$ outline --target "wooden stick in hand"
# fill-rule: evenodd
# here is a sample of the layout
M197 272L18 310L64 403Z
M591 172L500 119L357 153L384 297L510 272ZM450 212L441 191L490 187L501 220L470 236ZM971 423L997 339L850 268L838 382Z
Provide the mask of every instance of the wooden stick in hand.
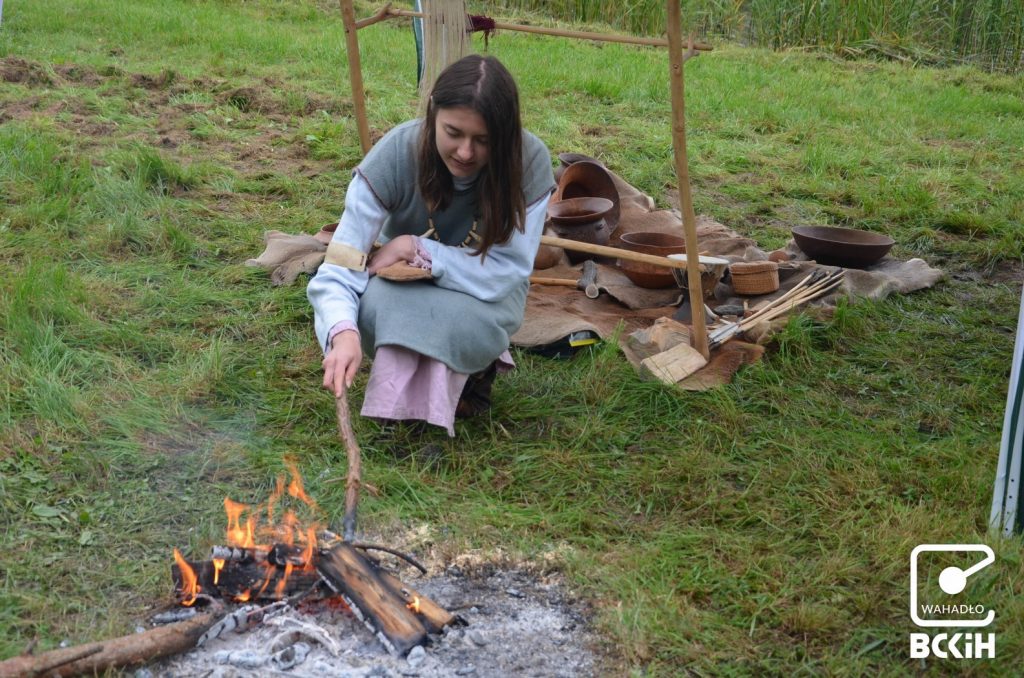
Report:
M346 485L345 512L343 523L343 540L350 542L354 540L356 527L356 517L359 488L361 481L361 453L352 428L349 408L347 401L347 387L343 386L341 393L336 399L336 411L340 436L347 452L348 470Z

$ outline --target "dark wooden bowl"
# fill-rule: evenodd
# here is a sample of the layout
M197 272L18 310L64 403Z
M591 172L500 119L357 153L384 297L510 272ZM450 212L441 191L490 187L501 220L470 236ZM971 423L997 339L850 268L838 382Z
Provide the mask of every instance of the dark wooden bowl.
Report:
M610 200L597 197L579 197L550 202L547 209L548 214L554 224L576 225L594 222L605 217L614 205Z
M865 268L874 264L884 257L895 243L894 239L882 234L860 230L835 227L817 226L797 226L792 228L792 234L796 243L803 252L819 263L854 268Z

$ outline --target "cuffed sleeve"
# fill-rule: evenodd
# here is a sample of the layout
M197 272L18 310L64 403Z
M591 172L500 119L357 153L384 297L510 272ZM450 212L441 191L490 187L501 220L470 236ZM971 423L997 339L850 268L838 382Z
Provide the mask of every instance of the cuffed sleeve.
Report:
M307 287L307 296L314 310L316 334L322 350L328 352L331 329L340 323L348 322L355 326L358 316L359 298L366 288L369 276L366 271L357 271L324 262L319 268ZM356 249L364 253L368 253L379 234L387 217L387 212L361 175L355 173L346 193L344 210L332 240Z

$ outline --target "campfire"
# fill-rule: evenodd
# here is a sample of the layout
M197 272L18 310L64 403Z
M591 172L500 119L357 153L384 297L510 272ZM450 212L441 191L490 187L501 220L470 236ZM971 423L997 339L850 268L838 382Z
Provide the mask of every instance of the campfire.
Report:
M263 603L265 608L249 609L250 614L282 603L293 606L306 599L338 597L378 638L390 653L401 655L426 642L429 633L436 633L459 619L388 572L367 552L378 551L390 553L425 571L412 557L385 546L344 540L325 528L322 521L300 519L299 510L316 515L321 510L306 493L295 463L286 461L291 477L287 485L283 476L277 479L276 488L264 506L253 507L224 498L227 523L224 544L211 547L207 560L188 561L175 549L171 571L176 594L182 606L191 607L202 601L216 600L237 603ZM212 627L206 636L217 637L219 629Z
M225 498L226 527L224 544L211 547L208 560L190 563L175 548L172 576L183 606L192 606L201 593L228 601L243 603L255 600L279 600L314 588L321 579L315 570L314 558L319 542L318 535L323 529L321 522L311 518L303 523L296 510L304 507L308 513L319 514L319 507L306 493L299 473L293 461L285 460L291 477L287 485L283 476L278 477L275 489L264 506L253 507ZM288 506L288 499L300 503L300 507Z

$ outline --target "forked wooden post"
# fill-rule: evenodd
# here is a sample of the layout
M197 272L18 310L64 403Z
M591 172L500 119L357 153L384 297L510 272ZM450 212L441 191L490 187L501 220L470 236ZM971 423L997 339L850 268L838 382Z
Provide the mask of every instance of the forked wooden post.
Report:
M365 101L354 8L352 0L339 0L341 9L346 41L346 47L353 101L362 150L364 155L370 151L371 143Z
M686 242L687 276L691 308L694 347L705 359L709 358L709 351L702 292L695 218L689 180L686 141L683 68L685 59L693 54L692 47L684 56L682 47L680 0L667 0L667 33L670 68L672 114L672 131L675 167Z

